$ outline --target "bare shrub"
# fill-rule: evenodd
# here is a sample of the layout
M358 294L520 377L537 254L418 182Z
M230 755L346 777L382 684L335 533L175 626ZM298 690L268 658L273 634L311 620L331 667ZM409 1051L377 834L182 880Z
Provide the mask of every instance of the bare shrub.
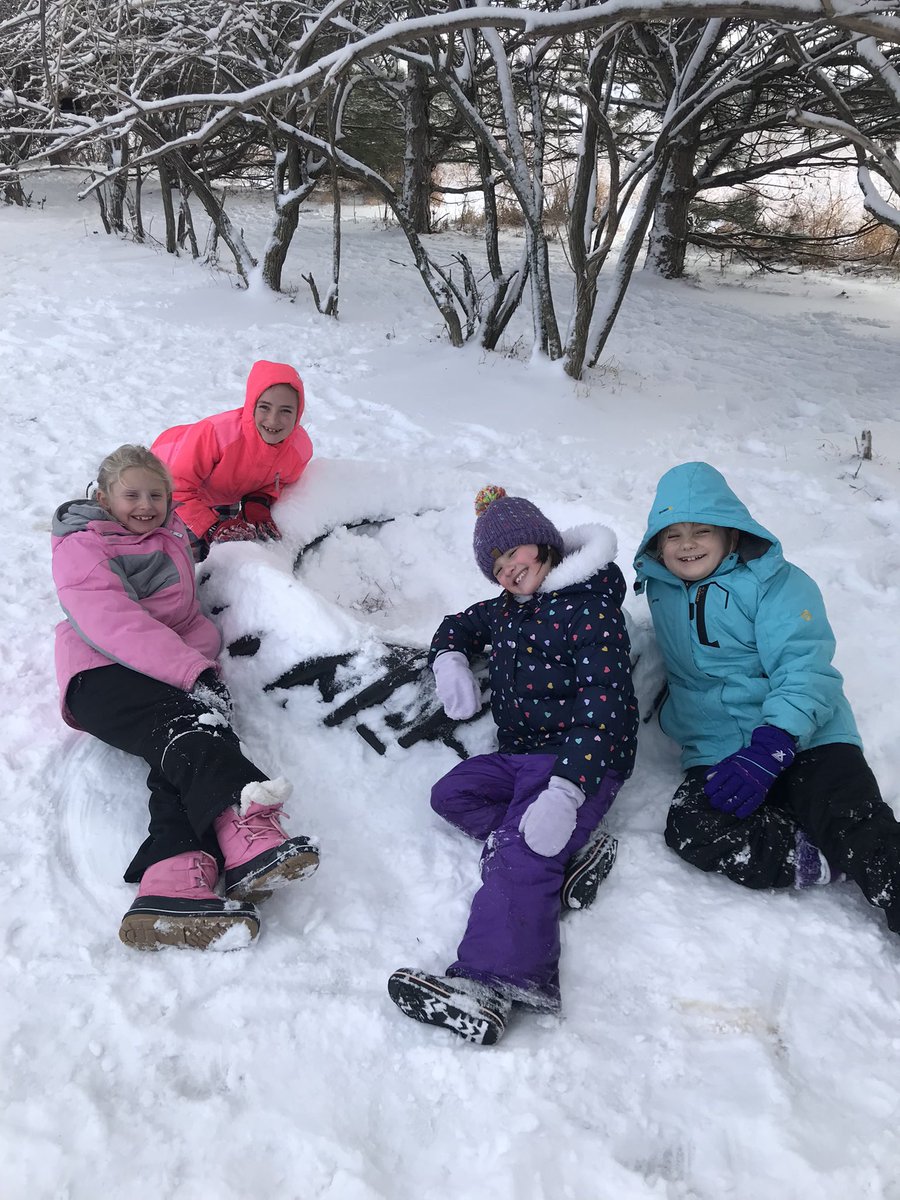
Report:
M500 227L514 229L524 228L525 223L524 212L515 197L501 197L497 200L497 219Z
M543 226L550 236L558 236L565 227L568 219L569 190L564 180L547 186L544 193L543 216ZM484 219L482 210L465 202L459 209L443 218L441 224L443 228L474 234L483 231ZM509 229L522 229L525 224L525 216L517 199L511 195L499 194L497 202L497 216L499 227ZM606 198L605 184L598 184L597 195L597 207L601 207Z
M769 223L772 231L788 240L784 243L785 257L816 266L856 263L876 267L896 266L895 257L900 236L888 227L870 219L862 221L857 207L850 198L829 191L795 195L787 212L781 220ZM799 239L792 249L791 239Z
M871 223L858 234L858 242L864 253L863 257L871 260L880 265L900 266L900 256L897 251L900 246L900 234L888 226L880 223Z
M693 244L717 253L725 259L745 261L760 269L773 271L793 267L817 267L854 266L858 269L897 269L900 265L900 236L890 228L863 216L853 198L841 194L827 187L793 189L787 201L775 203L761 192L739 192L721 202L704 202L697 206L697 217L690 240Z

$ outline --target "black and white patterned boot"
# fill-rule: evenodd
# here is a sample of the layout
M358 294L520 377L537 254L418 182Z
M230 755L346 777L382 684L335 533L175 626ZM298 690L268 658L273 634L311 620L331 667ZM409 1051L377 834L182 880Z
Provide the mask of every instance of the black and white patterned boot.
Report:
M598 827L588 842L570 861L566 866L561 895L563 906L570 909L584 909L590 907L596 898L600 885L610 872L615 861L617 850L617 839Z
M495 1045L503 1035L512 1003L491 987L463 977L434 976L408 967L394 972L388 982L389 995L405 1015L422 1022L450 1030L465 1040L481 1045Z

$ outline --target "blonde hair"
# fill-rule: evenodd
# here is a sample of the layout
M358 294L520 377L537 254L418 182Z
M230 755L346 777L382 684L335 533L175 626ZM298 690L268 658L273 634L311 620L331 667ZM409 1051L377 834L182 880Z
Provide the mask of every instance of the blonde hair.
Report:
M108 495L112 485L120 480L125 471L132 468L139 468L158 476L165 485L168 497L172 497L173 481L166 465L145 446L133 444L124 444L106 456L100 465L92 498L96 499L99 491Z

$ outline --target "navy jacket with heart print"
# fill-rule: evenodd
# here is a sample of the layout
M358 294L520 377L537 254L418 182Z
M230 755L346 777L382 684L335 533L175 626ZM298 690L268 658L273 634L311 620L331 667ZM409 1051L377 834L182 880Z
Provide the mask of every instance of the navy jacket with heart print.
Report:
M580 785L588 796L595 793L608 770L624 780L633 772L639 711L632 687L629 638L621 606L627 590L623 576L613 561L617 543L612 531L601 525L588 525L564 532L565 555L534 596L521 600L506 592L444 619L433 637L429 661L446 651L463 652L470 660L490 647L489 662L492 714L497 725L500 753L556 753L554 772Z

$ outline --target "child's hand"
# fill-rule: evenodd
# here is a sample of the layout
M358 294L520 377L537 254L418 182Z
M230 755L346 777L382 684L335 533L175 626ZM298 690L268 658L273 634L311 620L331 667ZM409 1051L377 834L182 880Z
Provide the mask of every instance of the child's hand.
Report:
M566 778L554 775L550 777L547 788L531 803L522 816L519 827L526 843L534 852L546 857L551 857L560 853L568 842L575 829L578 811L584 799L584 793L578 785Z
M262 495L245 496L242 502L242 514L246 521L254 527L259 538L266 539L281 540L281 534L271 514L269 498Z
M438 697L448 717L455 720L464 720L476 714L481 708L481 692L464 653L456 651L445 651L435 659L432 667Z
M796 753L796 744L792 736L774 726L764 725L754 730L749 746L725 758L707 774L704 791L712 806L720 811L732 814L742 819L748 817L763 803L769 790L779 775L791 765Z
M223 543L228 542L256 540L257 534L255 527L240 517L225 517L207 531L205 538L210 545L217 542Z

